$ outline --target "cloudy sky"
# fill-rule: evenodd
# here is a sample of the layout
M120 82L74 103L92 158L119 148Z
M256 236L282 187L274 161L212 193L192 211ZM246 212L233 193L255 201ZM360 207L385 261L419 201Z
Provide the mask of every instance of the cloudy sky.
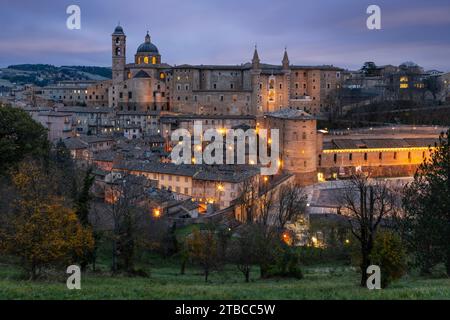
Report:
M52 0L0 0L0 67L22 63L45 63L59 65L89 65L110 66L110 36L119 20L127 35L128 61L132 61L137 46L144 41L145 34L149 29L154 44L158 46L164 62L171 64L238 64L250 61L255 43L257 43L261 61L268 63L280 63L286 45L292 63L305 65L316 64L329 64L352 69L359 68L364 61L374 61L378 64L399 64L405 61L413 61L429 69L450 70L450 1L446 0L274 0L126 0ZM380 5L382 12L382 30L368 30L366 26L366 9L371 4ZM81 7L82 30L67 30L66 25L66 9L71 3Z

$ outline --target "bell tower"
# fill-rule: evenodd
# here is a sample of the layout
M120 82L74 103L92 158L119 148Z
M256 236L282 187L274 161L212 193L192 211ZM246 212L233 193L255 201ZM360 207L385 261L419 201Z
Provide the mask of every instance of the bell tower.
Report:
M112 35L112 76L113 84L122 83L126 78L125 70L126 58L126 35L125 35L122 27L119 24L115 29Z
M255 47L252 62L251 76L252 96L251 101L251 115L258 115L262 114L262 110L260 98L260 94L261 94L259 85L261 72L260 65L260 61L256 44Z
M283 99L282 103L285 108L290 107L290 95L291 73L290 62L288 57L287 48L288 47L285 47L284 56L283 54L282 64L283 82L284 82L282 95Z

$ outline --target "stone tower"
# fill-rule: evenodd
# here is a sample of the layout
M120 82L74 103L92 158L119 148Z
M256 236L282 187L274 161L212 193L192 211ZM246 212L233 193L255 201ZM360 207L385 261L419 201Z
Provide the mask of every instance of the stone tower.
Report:
M122 27L119 24L115 29L112 35L112 74L113 84L118 84L122 82L126 79L125 67L126 61L126 35L125 35Z
M256 45L255 47L252 61L251 78L252 93L251 110L251 114L256 115L261 115L262 113L261 102L259 98L261 92L259 84L260 82L260 76L261 72L260 65L260 61Z
M290 107L290 93L291 73L290 64L287 51L287 48L285 48L284 55L282 60L282 64L283 80L284 84L282 92L283 98L283 103L284 107Z
M266 114L260 121L262 128L269 129L279 129L280 138L279 145L281 152L281 169L286 172L294 174L298 183L302 185L309 185L317 182L317 165L318 153L317 144L318 139L316 125L316 119L307 113L301 110L287 108Z

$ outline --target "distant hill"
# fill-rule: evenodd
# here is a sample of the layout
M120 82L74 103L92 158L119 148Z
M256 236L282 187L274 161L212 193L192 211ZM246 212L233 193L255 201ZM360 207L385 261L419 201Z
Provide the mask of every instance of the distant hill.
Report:
M60 68L65 68L74 69L83 72L91 74L98 75L105 78L111 79L112 77L112 72L111 68L102 67L90 66L64 66Z
M58 71L58 67L52 65L44 64L21 64L19 65L11 65L6 68L10 69L33 72L44 72L42 71L51 72L56 72Z
M19 65L12 65L0 70L0 78L16 85L33 84L39 86L46 86L60 81L75 80L96 80L100 81L112 78L112 72L111 68L91 66L61 66L61 67L45 64L21 64Z

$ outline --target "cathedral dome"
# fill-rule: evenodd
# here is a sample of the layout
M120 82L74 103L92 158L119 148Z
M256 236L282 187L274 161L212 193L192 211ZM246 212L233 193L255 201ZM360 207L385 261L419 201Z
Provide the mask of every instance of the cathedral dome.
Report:
M148 53L159 54L158 48L153 44L151 43L149 34L147 33L146 37L145 38L145 42L140 45L137 50L137 53Z

